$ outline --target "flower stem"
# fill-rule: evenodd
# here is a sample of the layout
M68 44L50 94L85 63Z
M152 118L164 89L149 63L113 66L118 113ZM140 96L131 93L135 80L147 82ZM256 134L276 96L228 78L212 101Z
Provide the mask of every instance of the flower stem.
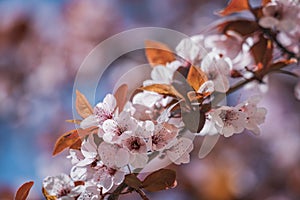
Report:
M124 182L122 183L109 195L108 200L118 200L120 195L122 192L127 186L128 185Z
M143 190L139 189L134 190L140 195L143 200L149 200L149 199L146 195Z

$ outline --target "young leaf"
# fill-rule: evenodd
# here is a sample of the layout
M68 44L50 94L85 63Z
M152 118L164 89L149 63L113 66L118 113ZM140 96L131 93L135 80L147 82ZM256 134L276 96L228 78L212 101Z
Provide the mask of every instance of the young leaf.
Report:
M190 101L191 102L197 102L202 103L203 99L209 95L211 94L209 93L205 94L194 92L196 91L189 91L187 94L188 98Z
M163 95L171 96L177 98L183 98L181 94L171 85L163 84L155 84L147 86L140 88L140 89L148 91L156 92L157 93Z
M24 183L17 191L17 192L15 196L15 200L26 200L28 196L29 192L32 187L34 183L33 181L31 181Z
M89 115L93 114L93 109L88 101L84 95L77 90L76 91L76 99L75 104L77 113L83 118L87 118Z
M64 120L69 123L80 124L82 120L72 119L68 120Z
M208 79L205 73L198 68L194 66L191 66L188 73L187 80L187 81L192 88L196 91L200 88L200 86L204 84Z
M197 110L193 110L189 112L183 113L182 114L182 118L185 125L187 129L193 133L199 133L202 129L204 127L205 121L205 113L200 111L198 108Z
M95 126L90 127L85 129L78 129L78 133L80 138L83 138L88 135L93 134L97 134L99 129L99 127Z
M131 188L138 189L142 187L142 183L137 177L135 174L129 174L125 176L125 180L124 181L127 185L131 187Z
M118 88L114 94L114 95L116 99L118 108L120 113L123 109L126 103L127 98L128 86L125 84L122 85Z
M262 6L264 6L271 2L271 0L262 0Z
M75 143L74 143L68 148L71 149L80 150L81 149L82 139L80 138L78 138Z
M49 195L45 188L42 188L42 192L44 196L46 199L47 200L56 200L58 199L54 196Z
M237 20L225 22L219 25L218 26L219 30L223 32L225 35L227 32L228 31L233 31L241 35L242 36L246 36L253 33L258 30L259 30L259 28L258 24L254 21L252 21L243 19L241 20Z
M156 41L147 40L146 42L145 40L145 48L146 46L145 52L147 59L149 63L152 67L159 65L164 65L173 61L176 59L174 55L167 45L164 44Z
M59 137L55 144L54 149L52 155L54 156L61 152L65 149L71 146L75 143L76 143L78 139L80 139L78 132L76 129L75 129L66 133Z
M154 172L147 176L143 182L143 188L147 190L147 191L154 192L167 189L172 188L176 185L176 172L172 170L168 169L161 169L159 170Z
M99 128L95 126L90 127L85 129L75 129L65 133L57 139L53 152L53 156L61 152L65 149L67 148L74 149L80 149L81 145L81 139L88 135L93 134L97 134Z
M220 11L219 12L218 14L222 16L226 16L234 13L246 10L249 10L250 8L248 0L232 0L228 3L227 7Z
M265 38L261 35L261 36L258 42L253 45L250 50L254 59L256 64L259 65L260 62L262 66L263 67L267 67L270 63L272 61L273 49L273 45L271 41Z
M269 68L273 70L278 70L290 64L296 63L297 61L293 59L289 60L285 60L279 61L270 65Z

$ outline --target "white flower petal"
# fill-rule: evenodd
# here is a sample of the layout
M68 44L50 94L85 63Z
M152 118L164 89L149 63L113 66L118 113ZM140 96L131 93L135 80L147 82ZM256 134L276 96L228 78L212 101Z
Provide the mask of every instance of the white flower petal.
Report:
M114 184L117 185L121 184L123 181L125 177L125 173L122 171L118 170L114 175L114 179L112 180L114 180Z
M259 25L265 28L272 28L278 25L278 23L279 23L277 19L273 17L262 17L259 21Z
M94 126L98 126L99 124L97 120L95 115L91 115L81 121L80 126L80 128L84 129Z
M119 168L124 166L128 164L129 162L130 154L127 150L123 149L119 149L116 154L115 159L115 163L116 167L118 167Z
M147 154L134 154L134 159L130 164L135 168L141 168L145 167L146 163L147 165L148 158Z
M190 160L186 158L189 157L189 153L192 151L193 147L193 145L192 140L183 137L181 138L180 138L174 146L167 150L167 152L166 152L169 159L176 164L186 163Z

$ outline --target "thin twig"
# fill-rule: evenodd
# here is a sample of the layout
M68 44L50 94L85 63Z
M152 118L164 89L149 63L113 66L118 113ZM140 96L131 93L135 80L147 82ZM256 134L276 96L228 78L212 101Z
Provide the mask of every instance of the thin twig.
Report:
M232 93L236 91L244 86L249 83L257 79L254 75L252 78L248 79L245 80L238 83L229 89L226 94L227 94L227 95Z
M149 200L149 199L146 195L143 190L139 189L134 190L140 195L143 200Z

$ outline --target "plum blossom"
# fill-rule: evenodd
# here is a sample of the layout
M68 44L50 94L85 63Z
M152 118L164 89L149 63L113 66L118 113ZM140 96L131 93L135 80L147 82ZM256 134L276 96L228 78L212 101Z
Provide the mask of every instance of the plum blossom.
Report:
M135 153L146 153L147 151L147 146L145 142L142 138L134 136L132 136L126 139L122 142L124 147L126 147L130 152Z
M103 124L103 129L104 133L103 136L101 135L103 138L103 140L109 143L118 143L123 139L133 134L137 127L137 121L133 118L129 112L124 111L120 113L120 115L112 119L107 119Z
M182 40L181 41L177 46L176 49L176 51L178 55L194 65L198 65L201 59L205 56L207 52L205 48L204 50L204 36L202 35L197 35L189 38L186 38Z
M103 142L99 145L98 150L98 152L100 156L101 161L107 166L111 168L119 168L129 164L130 159L130 155L129 151L119 145L115 145L104 142Z
M50 196L54 196L59 200L75 200L75 197L79 196L84 189L84 187L82 185L76 186L69 176L65 174L61 174L53 177L51 176L46 177L43 181L43 188L45 188L45 189Z
M164 149L169 143L177 137L179 131L177 127L171 124L164 122L165 123L160 123L155 126L154 134L150 137L151 145L152 150L156 151Z
M267 112L267 111L265 108L261 107L257 107L257 105L260 100L259 96L255 96L244 102L236 106L238 109L246 114L246 117L245 122L246 120L245 128L251 131L256 134L260 134L260 130L258 126L258 125L262 124L265 120L265 116Z
M90 182L94 184L99 188L102 188L102 192L105 193L110 190L113 186L113 185L117 185L121 184L124 179L125 175L125 172L122 170L117 169L109 167L105 165L101 162L98 162L96 166L94 167L94 171L92 175Z
M80 195L78 198L78 200L98 200L100 197L100 188L99 188L94 184L89 181L86 181L84 186L84 190Z
M259 24L265 28L269 28L273 29L278 32L277 37L278 41L285 46L285 48L294 53L298 55L300 51L299 39L300 35L300 5L299 1L291 0L274 0L269 3L263 8L263 12L264 16L260 19Z
M146 165L148 160L147 151L147 145L143 138L138 137L134 136L131 136L122 142L124 148L125 147L130 153L130 164L135 168L142 168Z
M208 113L206 117L205 123L203 128L202 129L197 135L203 136L207 135L211 135L210 136L218 134L218 131L215 126L215 122L212 119L211 115Z
M226 138L227 137L231 136L236 133L241 133L244 129L246 124L245 117L246 119L246 114L238 109L234 107L223 106L221 107L216 109L210 112L212 119L215 123L215 127L222 136L223 134Z
M135 135L141 137L145 138L149 138L153 133L155 128L155 126L153 122L149 120L144 120L146 121L140 121L138 122L138 126L135 132Z
M274 0L269 3L263 8L263 12L264 16L259 20L259 23L262 27L267 28L274 28L280 31L287 32L300 31L295 29L299 29L299 23L300 17L299 13L300 9L300 3L293 0Z
M100 159L97 151L97 145L96 145L94 140L94 136L92 134L88 136L87 139L82 142L81 151L81 152L84 157L85 158L76 164L79 166L85 166L90 164L96 160Z
M139 93L134 96L132 102L134 105L137 104L142 105L148 108L153 108L157 103L163 99L163 96L153 92L144 91Z
M252 40L252 38L247 38L246 40L241 36L236 33L231 31L227 31L226 35L211 35L206 37L205 42L205 48L209 49L217 54L221 54L231 59L233 69L238 70L242 70L246 66L250 65L251 64L253 60L252 59L251 52L249 51L251 46Z
M74 166L72 168L70 174L71 178L76 181L80 181L89 179L92 175L93 171L93 166L100 158L98 154L97 147L97 146L94 141L94 137L93 135L89 135L87 139L82 142L81 150L81 154L78 153L80 157L77 157L78 162L76 162Z
M84 129L93 126L97 126L102 127L103 122L107 120L108 119L112 119L114 116L116 109L116 101L115 97L111 94L107 94L104 99L103 102L98 103L94 108L93 114L86 118L80 123L80 127Z
M168 63L164 66L165 65L159 65L154 67L151 73L151 80L147 80L143 82L143 85L146 86L154 84L171 84L174 72L182 65L180 61L175 60L174 62Z
M84 159L84 157L80 150L72 149L69 150L69 155L66 157L72 160L71 161L72 165L74 165L78 163L80 161Z
M164 66L165 65L159 65L154 67L151 73L151 80L146 80L143 82L143 86L147 86L155 84L171 84L173 80L173 78L174 72L183 64L179 61L175 60L174 62L168 63ZM143 105L150 108L157 107L164 107L174 98L168 97L164 97L164 96L157 93L146 91L141 92L143 93L139 93L134 96L133 100L133 104L138 104Z
M166 154L169 159L174 163L178 165L188 163L190 162L190 153L193 149L193 143L191 139L183 137L181 137L170 147L172 148L167 149Z
M224 55L217 54L213 52L209 52L203 59L201 63L201 67L202 71L206 74L209 80L213 81L214 85L216 91L221 92L226 92L229 88L230 87L228 78L227 77L229 74L232 67L232 65L231 60L227 57L222 56Z

